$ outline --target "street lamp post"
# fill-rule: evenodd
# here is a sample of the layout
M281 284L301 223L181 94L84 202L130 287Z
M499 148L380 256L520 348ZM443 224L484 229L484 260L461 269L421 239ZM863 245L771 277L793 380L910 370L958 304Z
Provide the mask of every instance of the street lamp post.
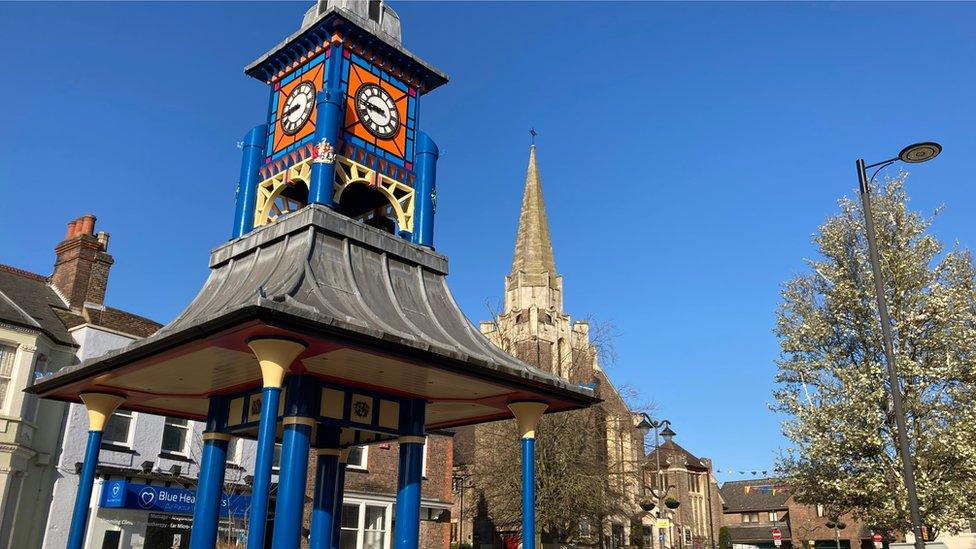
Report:
M911 145L903 149L897 157L866 166L863 159L858 159L856 163L859 180L859 186L869 250L870 261L873 274L875 291L882 331L885 357L891 391L893 409L897 430L899 451L902 463L902 471L908 497L916 549L925 549L925 542L922 536L922 524L916 487L914 468L911 457L905 415L903 410L901 388L894 355L892 329L884 292L884 284L880 267L876 239L876 235L871 206L871 183L880 170L900 160L907 163L920 163L932 159L943 150L939 144L932 142L924 142ZM866 169L877 168L869 180Z
M652 490L652 494L657 500L657 514L658 518L664 517L664 500L669 488L664 486L664 478L662 474L661 468L659 436L659 429L670 427L670 421L666 419L657 421L644 414L644 418L654 430L655 435L654 440L656 463L657 488ZM664 536L660 532L659 526L657 524L659 532L659 541L660 549L665 549L665 544Z

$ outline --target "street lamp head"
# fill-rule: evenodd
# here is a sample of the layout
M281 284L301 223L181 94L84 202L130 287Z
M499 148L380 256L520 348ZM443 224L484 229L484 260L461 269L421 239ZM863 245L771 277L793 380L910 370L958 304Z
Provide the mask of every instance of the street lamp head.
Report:
M938 143L932 142L923 142L910 145L906 147L899 153L898 158L904 162L909 163L921 163L932 159L941 153L942 147Z

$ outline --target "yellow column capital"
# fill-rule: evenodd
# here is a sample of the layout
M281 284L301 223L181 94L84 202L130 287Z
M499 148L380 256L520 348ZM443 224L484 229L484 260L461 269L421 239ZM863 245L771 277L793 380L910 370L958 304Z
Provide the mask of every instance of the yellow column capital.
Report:
M79 396L87 408L89 419L89 431L103 431L105 425L109 418L115 410L125 399L122 397L115 395L100 393L84 393Z
M508 407L512 412L516 419L521 437L525 439L535 439L535 431L540 418L548 407L547 403L535 401L509 402Z
M250 340L248 344L258 361L262 372L264 387L281 388L285 374L293 362L306 348L306 344L292 340L270 337L268 338L257 338Z

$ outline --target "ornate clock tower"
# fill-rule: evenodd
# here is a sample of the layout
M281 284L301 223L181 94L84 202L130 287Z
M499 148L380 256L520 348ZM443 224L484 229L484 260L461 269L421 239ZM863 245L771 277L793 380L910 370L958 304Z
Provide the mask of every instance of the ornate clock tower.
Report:
M402 47L399 16L381 0L321 0L307 11L300 29L246 68L245 73L269 85L267 121L246 135L233 232L234 239L310 203L324 204L343 214L425 246L433 246L437 145L418 128L420 97L448 81L446 76Z

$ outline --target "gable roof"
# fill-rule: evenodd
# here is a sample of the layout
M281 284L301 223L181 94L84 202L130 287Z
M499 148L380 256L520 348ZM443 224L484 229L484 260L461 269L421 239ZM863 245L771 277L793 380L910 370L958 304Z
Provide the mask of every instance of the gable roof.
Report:
M700 459L669 438L656 449L652 450L647 456L647 464L651 467L656 467L657 459L657 453L660 449L661 455L661 467L663 471L668 466L683 466L693 470L699 470L703 471L708 469L707 465Z
M783 509L787 507L786 503L791 495L789 487L783 479L773 477L756 479L726 482L720 487L720 492L725 501L725 512L757 511Z
M48 283L47 278L40 275L5 265L0 264L0 321L43 333L59 344L77 346L72 339L66 326L58 316L58 311L67 311L67 304Z

